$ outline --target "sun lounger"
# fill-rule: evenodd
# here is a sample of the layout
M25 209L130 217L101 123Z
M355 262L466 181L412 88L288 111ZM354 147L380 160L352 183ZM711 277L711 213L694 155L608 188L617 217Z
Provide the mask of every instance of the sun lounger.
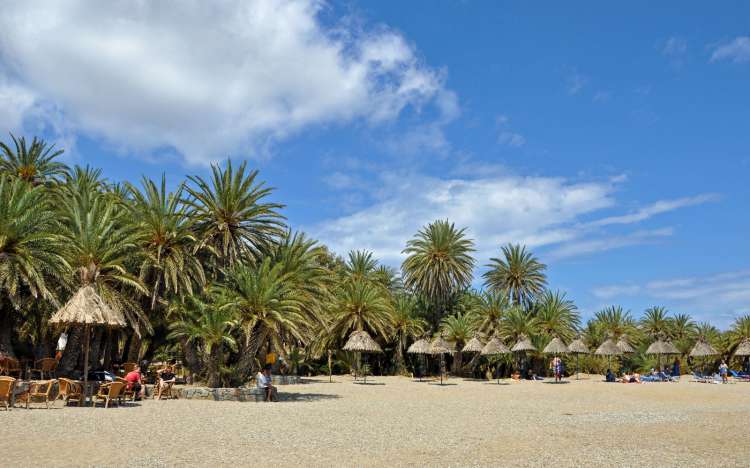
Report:
M750 381L750 375L745 374L731 370L730 369L729 373L732 377L741 381Z

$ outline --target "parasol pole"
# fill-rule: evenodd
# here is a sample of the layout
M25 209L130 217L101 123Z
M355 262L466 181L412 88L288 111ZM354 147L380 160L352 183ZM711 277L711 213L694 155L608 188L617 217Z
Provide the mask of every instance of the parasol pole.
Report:
M579 365L580 353L576 353L576 367L577 371L576 380L580 380L579 377L579 373L580 367Z

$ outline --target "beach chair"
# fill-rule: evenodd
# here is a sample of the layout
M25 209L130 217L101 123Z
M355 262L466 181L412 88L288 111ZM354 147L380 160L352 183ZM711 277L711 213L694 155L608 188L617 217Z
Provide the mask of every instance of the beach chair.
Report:
M25 402L27 410L30 404L36 402L44 402L47 409L48 409L51 402L54 406L55 399L52 392L53 388L58 384L58 380L54 379L52 380L37 382L32 382L28 390L17 397L15 401L20 401Z
M124 379L120 377L116 377L115 381L123 384L123 388L120 394L119 401L127 401L128 399L131 401L135 401L136 397L136 393L132 388L128 388L128 382Z
M96 401L105 401L104 408L108 408L110 401L114 401L116 405L125 384L124 383L117 381L101 385L97 393L92 396L92 407L96 407Z
M0 374L4 375L13 376L14 373L19 380L22 375L23 370L18 360L10 357L6 357L0 361Z
M750 376L731 370L730 369L729 374L729 375L736 379L740 381L750 381Z
M34 367L29 370L28 377L29 379L33 378L33 374L37 372L40 376L40 379L44 380L46 372L48 378L55 377L55 373L56 369L58 363L56 359L52 358L44 358L35 362Z
M7 376L0 376L0 401L4 404L6 411L9 411L12 407L14 391L16 380L15 378Z
M62 399L64 407L71 401L81 402L83 397L82 385L81 383L70 379L61 378L58 379L59 385L59 391L56 399Z
M168 398L172 399L177 398L172 394L172 389L174 382L165 383L162 388L162 380L160 375L157 378L156 384L154 388L153 398L156 399L158 393L160 399Z

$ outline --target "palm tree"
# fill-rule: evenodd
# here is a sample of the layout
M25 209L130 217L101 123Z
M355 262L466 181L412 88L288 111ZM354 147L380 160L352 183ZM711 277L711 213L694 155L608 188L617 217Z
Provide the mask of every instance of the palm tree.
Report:
M136 228L137 243L143 253L143 260L139 267L139 278L143 283L148 285L151 293L151 309L154 309L158 300L176 296L193 294L193 285L200 286L205 284L203 268L199 258L193 255L196 239L192 229L192 224L185 208L181 204L182 185L175 193L168 193L166 189L166 179L163 175L159 186L145 176L142 180L142 192L128 183L133 202L129 206Z
M539 299L534 309L539 331L549 339L558 337L569 343L576 335L580 326L580 317L576 306L571 300L567 299L565 293L557 292L545 291Z
M374 280L376 272L378 268L378 262L373 256L372 252L365 250L354 250L349 252L347 261L345 265L345 271L347 279L352 281L367 280Z
M15 313L20 309L27 298L36 298L55 304L56 298L50 287L50 280L59 283L65 276L68 266L60 254L60 237L56 234L57 226L51 202L44 187L33 187L20 179L11 180L7 177L0 177L0 295L0 354L14 355L11 342Z
M221 387L221 376L224 363L224 345L235 352L238 344L232 334L233 329L238 325L233 310L219 307L213 304L209 304L194 296L188 296L183 303L184 307L180 310L178 319L170 324L168 339L184 339L189 344L196 344L203 353L208 375L207 382L208 387Z
M334 313L331 326L331 335L339 338L343 338L353 331L370 331L377 335L385 337L392 335L393 322L392 318L393 306L388 293L385 289L378 285L368 281L359 280L345 283L336 293L333 309Z
M654 306L646 309L643 317L640 322L641 329L649 336L652 338L666 338L670 329L671 321L668 310L663 307Z
M472 322L472 328L479 334L491 337L499 333L501 327L503 316L510 307L508 296L497 292L485 291L481 296L476 306L470 312L470 318Z
M54 150L54 144L50 146L42 140L34 137L29 147L24 137L18 138L11 134L14 149L0 141L0 171L20 178L34 185L38 185L65 174L68 169L64 164L54 160L62 154L64 150Z
M429 224L417 233L416 237L407 242L407 246L403 251L407 256L402 265L402 269L406 288L416 292L426 298L433 308L433 319L439 319L451 296L467 287L471 283L474 260L470 254L475 251L473 241L467 238L464 229L456 229L453 223L446 220L439 220Z
M728 349L733 351L744 339L750 339L750 315L744 315L736 318L727 334L727 339Z
M536 318L531 311L526 310L519 306L515 305L508 309L501 319L500 334L502 338L512 342L516 341L523 335L532 338L539 332L539 324Z
M426 331L427 325L426 321L417 315L417 301L413 296L405 294L400 294L395 298L393 311L391 319L392 320L393 336L396 342L396 364L397 372L402 373L405 368L405 359L404 355L408 340L416 338L423 335Z
M246 162L242 163L237 171L233 169L231 160L228 160L225 169L212 165L212 177L209 182L198 176L188 176L189 181L193 184L187 186L186 191L188 196L183 202L192 209L190 216L194 217L201 247L207 248L219 261L219 268L232 267L243 259L253 262L257 261L283 233L283 217L276 211L284 207L280 204L263 202L273 191L262 182L256 182L258 170L246 172Z
M285 340L293 339L304 340L304 328L308 325L302 312L302 298L295 287L295 281L291 279L292 274L284 272L284 264L274 263L267 257L256 266L238 265L227 273L226 284L218 287L221 307L232 309L235 313L245 336L242 352L243 357L240 367L240 374L247 371L263 345L268 343L278 352L285 356Z
M675 345L684 354L688 354L694 343L696 334L696 324L688 314L677 314L670 319L669 330L669 337Z
M488 271L484 273L485 285L490 290L503 292L509 295L510 300L516 305L531 304L535 298L543 292L546 285L546 265L542 263L524 246L509 244L502 247L503 258L491 258Z
M462 366L462 349L467 341L470 339L473 334L470 318L463 314L455 314L444 317L441 321L441 333L449 342L453 342L456 350L453 365L453 372L458 373Z

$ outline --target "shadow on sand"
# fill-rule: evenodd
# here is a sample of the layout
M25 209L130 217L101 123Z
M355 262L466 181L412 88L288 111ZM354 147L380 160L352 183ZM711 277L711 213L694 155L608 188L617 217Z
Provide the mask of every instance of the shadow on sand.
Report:
M556 382L553 380L549 380L551 381L544 381L541 383L548 384L556 385L563 384L568 384L571 382L566 380Z
M312 393L290 392L279 392L278 395L278 402L297 402L331 400L340 398L339 395Z
M459 383L445 382L441 384L438 380L438 382L430 382L429 385L432 385L440 387L443 386L455 386Z
M355 381L354 384L359 385L368 385L366 386L374 385L378 385L382 386L386 385L385 383L381 382L369 382L359 381Z

